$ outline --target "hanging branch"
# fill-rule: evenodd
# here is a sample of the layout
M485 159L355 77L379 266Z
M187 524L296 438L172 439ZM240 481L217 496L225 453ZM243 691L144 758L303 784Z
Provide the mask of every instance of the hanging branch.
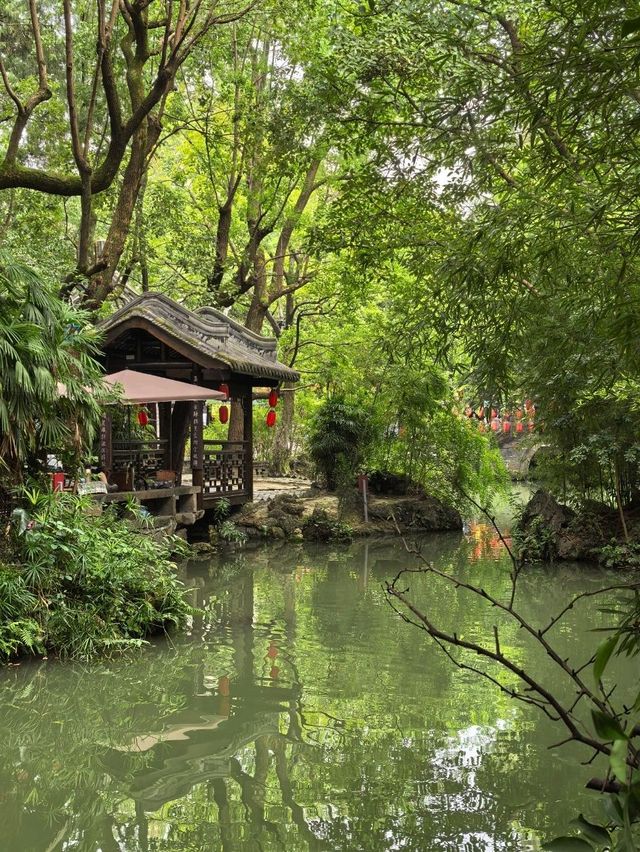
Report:
M586 685L581 676L582 671L594 662L593 656L584 664L576 668L553 647L545 636L578 601L615 590L638 590L640 582L614 584L598 590L578 594L543 628L538 628L525 619L514 606L515 592L522 565L509 546L491 513L472 498L465 494L468 500L488 517L510 556L513 567L511 575L512 586L508 604L502 601L482 588L440 570L426 560L417 549L409 546L396 524L396 528L407 552L422 562L419 567L402 569L385 587L390 606L406 622L428 634L456 667L470 671L488 680L512 698L536 707L551 719L560 722L566 730L568 736L555 746L575 741L593 750L593 754L611 755L611 744L595 739L575 713L576 707L583 698L587 699L595 711L619 721L626 715L615 712L610 700L613 690L600 696ZM411 574L431 574L457 589L464 589L505 614L530 635L573 685L577 697L569 706L551 689L512 659L501 646L498 625L493 625L493 645L485 645L463 638L456 633L442 629L408 597L409 587L402 582ZM505 685L489 672L457 658L453 651L455 647L475 654L481 658L493 662L517 677L524 687L519 689ZM628 765L636 769L640 764L639 751L630 744L627 756ZM595 789L608 789L609 780L590 779L589 785ZM636 736L635 728L627 736Z

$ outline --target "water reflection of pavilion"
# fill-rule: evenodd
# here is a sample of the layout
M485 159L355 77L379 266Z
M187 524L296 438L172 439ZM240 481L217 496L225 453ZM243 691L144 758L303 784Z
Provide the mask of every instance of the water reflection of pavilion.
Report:
M188 794L196 785L216 779L233 779L245 786L251 786L254 779L242 770L236 756L244 748L261 740L279 737L279 716L287 711L286 702L295 699L298 690L269 687L256 687L250 701L234 700L233 709L229 707L229 715L211 715L211 696L192 701L189 709L167 720L163 731L156 735L145 734L133 740L128 746L109 750L104 759L105 768L113 777L126 781L128 794L145 812L155 812L165 804ZM141 769L139 758L143 753L145 758ZM218 704L227 697L217 695Z
M195 666L188 706L164 718L158 730L143 729L129 741L108 749L103 756L103 766L120 788L134 802L140 847L148 850L157 817L149 818L171 803L182 801L203 784L218 808L221 845L224 851L237 848L231 811L239 795L253 834L265 832L276 836L279 828L265 816L265 793L268 773L274 768L284 803L311 850L325 848L309 827L302 808L294 799L287 746L298 743L303 748L300 699L301 687L295 678L286 685L281 685L274 679L258 677L256 673L253 572L249 570L235 578L225 594L224 611L218 614L234 649L233 678L219 677L214 687L205 661L206 653L203 647L201 664ZM202 606L206 597L195 582L193 603ZM295 605L288 608L289 630L294 628Z

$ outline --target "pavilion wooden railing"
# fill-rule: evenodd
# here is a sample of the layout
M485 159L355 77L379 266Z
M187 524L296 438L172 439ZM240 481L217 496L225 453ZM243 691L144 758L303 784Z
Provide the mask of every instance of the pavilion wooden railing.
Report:
M166 468L168 442L164 439L133 439L112 442L112 471L117 474L126 471L131 471L132 480L141 480L154 477L158 471Z
M203 497L224 496L239 496L251 493L252 467L248 463L248 451L251 443L243 441L231 442L204 440L203 445Z

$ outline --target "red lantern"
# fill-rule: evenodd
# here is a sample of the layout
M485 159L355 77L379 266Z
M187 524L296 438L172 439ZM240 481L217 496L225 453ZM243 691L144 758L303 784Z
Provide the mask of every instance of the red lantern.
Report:
M492 408L491 411L491 417L492 419L497 417L498 415L497 410L494 408Z
M140 410L137 416L138 422L140 426L147 426L149 422L149 418L147 412L143 410Z
M276 422L276 413L274 409L270 409L266 416L266 423L267 427L273 427Z
M278 393L274 388L270 393L268 399L268 403L271 408L275 408L277 404L278 400Z
M502 428L504 433L509 433L511 430L511 424L510 420L506 419L504 419L502 424Z
M523 431L523 424L521 420L518 420L517 424L516 422L516 432L518 433L522 433Z
M228 384L224 383L223 383L219 385L219 392L224 394L226 399L230 398L229 397L229 393L230 393Z
M528 430L531 431L529 432L534 431L535 425L534 420L529 420L528 425Z
M491 424L491 429L494 433L495 432L499 431L500 425L500 423L496 416L492 419Z
M218 413L219 419L221 424L227 424L229 417L229 410L227 405L221 405Z
M517 420L521 420L523 415L523 413L521 409L519 407L516 411L516 416Z

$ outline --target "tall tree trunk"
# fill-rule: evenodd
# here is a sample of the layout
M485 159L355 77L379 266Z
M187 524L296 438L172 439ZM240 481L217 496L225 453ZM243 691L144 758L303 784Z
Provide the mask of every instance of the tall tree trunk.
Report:
M263 304L264 295L267 286L266 259L263 249L257 247L252 274L253 290L252 303L244 326L252 331L260 333L268 307ZM232 405L228 433L228 441L243 441L243 411L240 404Z
M219 215L216 233L216 244L214 265L211 274L207 277L208 291L218 303L221 296L223 305L224 299L221 290L228 254L233 205L233 198L228 198L223 206L219 206Z
M115 273L125 247L126 242L147 163L147 156L157 141L161 128L159 122L150 118L146 125L142 126L133 137L130 156L126 167L103 253L104 268L94 273L89 281L83 305L90 310L97 310L109 296L116 286Z
M295 400L294 383L286 382L282 386L282 392L280 396L280 410L277 422L273 450L273 463L275 472L279 474L288 474L291 470L291 463L294 426ZM287 328L293 326L295 314L295 306L293 293L287 293L286 302L285 324Z
M258 334L261 334L263 326L269 306L269 297L267 291L266 257L263 249L259 246L256 251L256 255L254 260L252 298L248 314L244 325L250 330Z
M294 384L286 381L282 386L278 408L279 408L277 425L272 454L274 472L281 475L288 474L291 470L292 444L295 401Z

